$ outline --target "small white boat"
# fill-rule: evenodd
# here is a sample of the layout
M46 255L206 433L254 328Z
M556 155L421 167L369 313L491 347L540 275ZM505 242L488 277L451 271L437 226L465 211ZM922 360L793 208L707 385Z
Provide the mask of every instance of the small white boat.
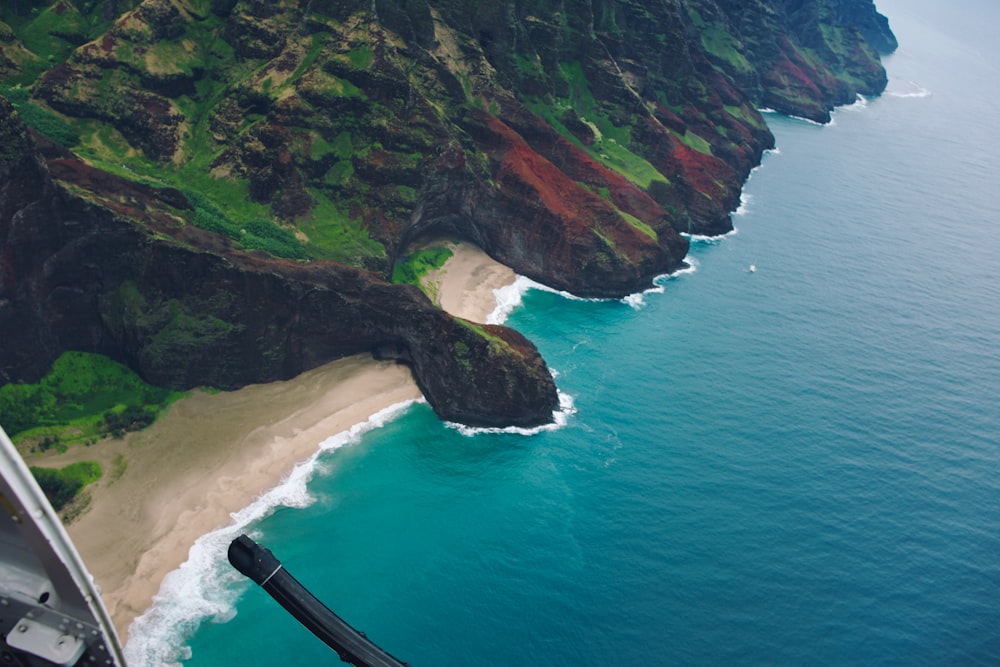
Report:
M751 272L751 273L756 271L756 266L755 264L751 264L749 267L749 272Z

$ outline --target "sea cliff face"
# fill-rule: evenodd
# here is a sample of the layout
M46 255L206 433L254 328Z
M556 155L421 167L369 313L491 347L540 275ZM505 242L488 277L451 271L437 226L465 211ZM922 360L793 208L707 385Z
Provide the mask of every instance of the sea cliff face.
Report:
M617 297L647 287L655 276L681 268L688 245L683 233L726 233L745 178L773 142L758 106L826 122L832 107L881 90L886 81L876 53L894 48L894 37L870 0L657 0L566 0L554 2L148 0L98 4L57 0L28 16L0 13L0 74L18 108L0 107L0 248L0 382L32 380L64 349L97 350L125 361L153 382L180 388L204 383L225 388L285 377L346 354L372 350L405 361L441 417L480 425L535 424L549 420L556 403L555 385L533 345L509 329L475 326L445 315L414 288L385 282L416 240L441 233L467 239L523 275L582 296ZM70 153L41 134L73 146Z
M3 254L0 286L0 335L6 374L17 377L38 377L64 349L97 351L124 361L153 384L173 387L212 386L226 389L290 377L330 360L361 352L374 352L408 364L425 396L443 418L482 426L535 425L550 420L558 399L551 376L531 342L506 327L481 327L452 317L433 305L415 286L388 284L369 272L329 262L299 263L241 251L214 234L179 224L173 215L192 206L178 190L145 187L96 170L52 148L48 162L41 161L27 132L9 114L0 131L12 149L0 165ZM11 107L0 100L0 115ZM86 199L73 190L87 190Z

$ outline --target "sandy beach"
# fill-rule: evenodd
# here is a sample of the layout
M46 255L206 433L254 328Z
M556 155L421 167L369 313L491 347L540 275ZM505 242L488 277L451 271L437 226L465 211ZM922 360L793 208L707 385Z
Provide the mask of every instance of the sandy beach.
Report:
M191 544L200 536L231 523L230 516L285 479L297 463L308 459L325 439L364 421L383 408L421 396L408 368L359 355L322 366L289 381L250 386L234 392L212 393L197 391L173 405L151 428L118 440L106 440L93 446L73 448L64 454L29 460L30 465L62 466L78 460L97 460L105 473L100 481L88 487L91 498L88 508L66 528L103 593L103 598L123 642L134 618L148 609L165 575L186 561ZM513 283L516 275L472 245L448 243L454 254L443 268L430 274L440 305L452 313L481 323L496 306L493 290Z
M511 269L494 261L477 247L469 244L443 241L438 243L452 249L453 255L441 269L428 273L424 280L436 293L436 302L447 312L478 322L483 322L496 306L493 290L513 283L517 277Z

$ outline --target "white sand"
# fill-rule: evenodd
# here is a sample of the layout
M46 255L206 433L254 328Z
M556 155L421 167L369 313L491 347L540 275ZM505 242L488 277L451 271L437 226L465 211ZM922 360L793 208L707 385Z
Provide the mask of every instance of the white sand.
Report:
M429 273L423 282L433 284L437 297L436 302L447 312L482 324L497 305L493 290L515 283L516 275L511 269L493 260L480 249L472 244L445 242L454 254L441 269Z

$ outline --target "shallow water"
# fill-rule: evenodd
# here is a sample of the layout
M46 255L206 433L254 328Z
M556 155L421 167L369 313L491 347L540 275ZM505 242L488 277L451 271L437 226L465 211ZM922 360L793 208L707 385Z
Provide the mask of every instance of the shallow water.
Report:
M881 1L903 46L886 60L891 82L886 95L840 110L827 128L768 114L779 148L750 179L734 236L692 244L695 271L662 282L662 291L625 302L587 302L531 289L507 321L537 343L576 408L563 428L534 435L482 434L470 437L440 423L424 403L319 457L312 480L289 495L291 505L252 523L252 531L319 597L390 652L414 665L851 664L1000 664L1000 408L1000 286L996 205L1000 108L1000 48L991 33L1000 18L1000 7L982 2ZM267 596L227 571L202 565L177 578L204 584L177 597L212 602L201 611L164 599L162 629L132 641L132 658L158 665L188 652L184 665L338 664L337 657L293 622ZM178 622L216 614L193 634Z

